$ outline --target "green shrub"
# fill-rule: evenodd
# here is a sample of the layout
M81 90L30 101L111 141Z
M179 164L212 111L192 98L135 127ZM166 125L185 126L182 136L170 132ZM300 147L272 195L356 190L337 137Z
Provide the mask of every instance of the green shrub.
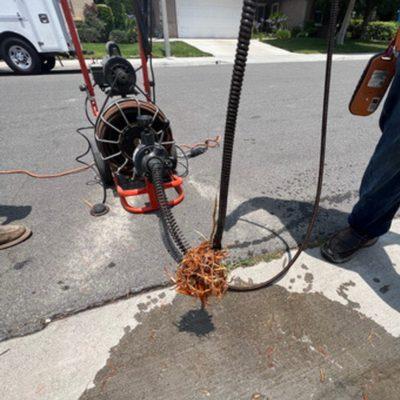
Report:
M127 30L127 38L129 43L137 43L138 39L137 32L136 28L131 28Z
M126 16L125 8L121 0L105 0L105 4L109 6L112 10L114 17L114 25L116 29L123 29L125 28Z
M109 40L111 40L117 43L117 44L122 43L129 43L129 39L127 31L116 29L112 31L111 32L109 36Z
M94 40L90 40L90 42L99 42L107 40L107 37L105 23L99 19L97 6L94 4L90 5L86 4L84 8L84 22L80 30L83 36L97 38ZM80 40L87 41L82 39Z
M283 40L290 39L291 37L291 31L286 29L279 29L281 30L277 30L275 33L276 38L279 39Z
M367 28L366 37L367 40L385 41L389 41L395 37L399 25L395 22L391 22L375 21L369 23Z
M129 43L136 43L137 41L137 28L136 19L133 17L126 16L125 27L126 25L126 30L128 37Z
M97 7L98 17L105 25L105 32L107 36L108 36L110 32L114 29L114 16L111 8L108 6L104 4L98 4Z
M75 21L75 25L77 29L79 29L83 27L84 26L84 22L80 20L76 20L78 21Z
M275 32L279 30L282 30L286 28L286 23L288 18L285 14L281 13L274 13L265 21L268 25L270 31L274 33Z
M361 38L362 32L362 26L363 20L361 19L352 19L348 29L348 33L349 33L351 38L357 40Z
M96 43L102 42L103 40L102 33L100 32L96 29L92 27L90 27L84 24L79 28L78 29L79 39L80 37L81 42Z
M304 24L303 30L302 32L303 36L301 37L314 37L316 36L318 32L318 28L316 26L314 21L306 21Z
M299 34L301 34L303 30L302 27L298 26L294 27L293 26L291 33L292 37L298 37Z

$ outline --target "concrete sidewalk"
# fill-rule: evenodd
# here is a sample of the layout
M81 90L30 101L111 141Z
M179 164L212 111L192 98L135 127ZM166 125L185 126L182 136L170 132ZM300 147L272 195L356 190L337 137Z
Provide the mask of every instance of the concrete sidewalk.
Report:
M306 54L294 53L257 40L252 39L248 59L248 63L252 64L259 63L303 62L310 62L325 61L327 55L321 54ZM233 63L236 51L237 43L237 39L183 39L186 43L203 51L212 54L219 63ZM335 61L358 60L368 60L372 55L370 54L337 54L333 56Z
M0 371L3 400L76 400L189 399L266 400L341 399L396 400L400 384L400 220L396 220L390 233L383 237L377 245L360 253L357 259L341 266L334 266L320 259L318 248L304 254L292 271L275 287L247 294L229 293L224 300L202 311L192 299L177 296L172 289L155 291L55 322L37 334L0 343ZM263 264L236 272L241 279L251 279L256 282L272 268L281 267L283 259L267 265Z
M154 67L174 67L197 66L221 64L233 64L236 52L237 40L233 39L186 39L181 40L207 53L211 53L214 57L181 57L157 58L153 60ZM252 40L248 60L248 64L269 63L308 62L318 62L325 61L326 57L324 54L304 54L294 53L263 43L258 40ZM58 61L54 71L57 72L68 72L79 71L80 67L77 59L71 60L62 60L63 66ZM373 54L334 54L334 61L347 61L368 60ZM12 73L4 61L0 61L0 74L8 73ZM140 66L140 59L130 59L131 63L136 67ZM97 60L93 60L87 59L88 66Z

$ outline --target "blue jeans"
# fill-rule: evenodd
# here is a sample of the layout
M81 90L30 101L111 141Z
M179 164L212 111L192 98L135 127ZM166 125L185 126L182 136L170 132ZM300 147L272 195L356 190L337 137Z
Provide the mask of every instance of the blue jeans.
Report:
M396 74L384 106L380 120L380 126L382 135L363 177L360 190L360 198L349 217L349 223L352 228L362 235L372 238L378 237L386 233L390 230L391 223L400 207L400 56L397 62Z

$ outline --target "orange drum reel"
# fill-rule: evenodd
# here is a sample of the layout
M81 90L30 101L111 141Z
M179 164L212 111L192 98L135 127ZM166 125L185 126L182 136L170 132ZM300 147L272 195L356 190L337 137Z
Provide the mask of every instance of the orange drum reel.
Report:
M125 210L132 213L139 214L152 212L159 209L159 204L154 186L149 177L137 176L131 172L136 170L134 166L134 156L142 145L142 134L143 128L140 124L140 117L146 116L150 122L147 128L159 144L165 149L166 155L170 157L172 164L177 155L169 122L163 113L155 104L133 98L123 98L113 102L98 118L95 130L95 139L103 160L109 165L113 176L116 191ZM164 189L175 189L177 197L167 203L171 207L176 206L184 200L183 179L173 173L168 173L164 178ZM133 205L128 199L135 198L144 198L148 200L144 206Z

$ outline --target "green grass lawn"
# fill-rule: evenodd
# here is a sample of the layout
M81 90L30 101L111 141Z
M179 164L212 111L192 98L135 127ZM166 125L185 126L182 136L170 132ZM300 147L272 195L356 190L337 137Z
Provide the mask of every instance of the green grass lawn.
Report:
M263 39L264 42L283 49L293 52L306 54L319 53L326 53L326 40L319 38L294 38L285 40L277 39ZM336 46L335 51L337 53L376 53L386 49L388 44L385 42L370 42L347 40L343 46Z
M206 53L182 41L171 41L171 52L173 57L202 57L211 56L211 54ZM103 58L105 55L105 44L99 43L82 43L83 50L88 54L84 54L86 58ZM135 58L139 57L138 43L133 44L123 44L119 45L123 56L127 58ZM163 42L155 42L153 45L153 56L156 58L160 58L165 57Z

